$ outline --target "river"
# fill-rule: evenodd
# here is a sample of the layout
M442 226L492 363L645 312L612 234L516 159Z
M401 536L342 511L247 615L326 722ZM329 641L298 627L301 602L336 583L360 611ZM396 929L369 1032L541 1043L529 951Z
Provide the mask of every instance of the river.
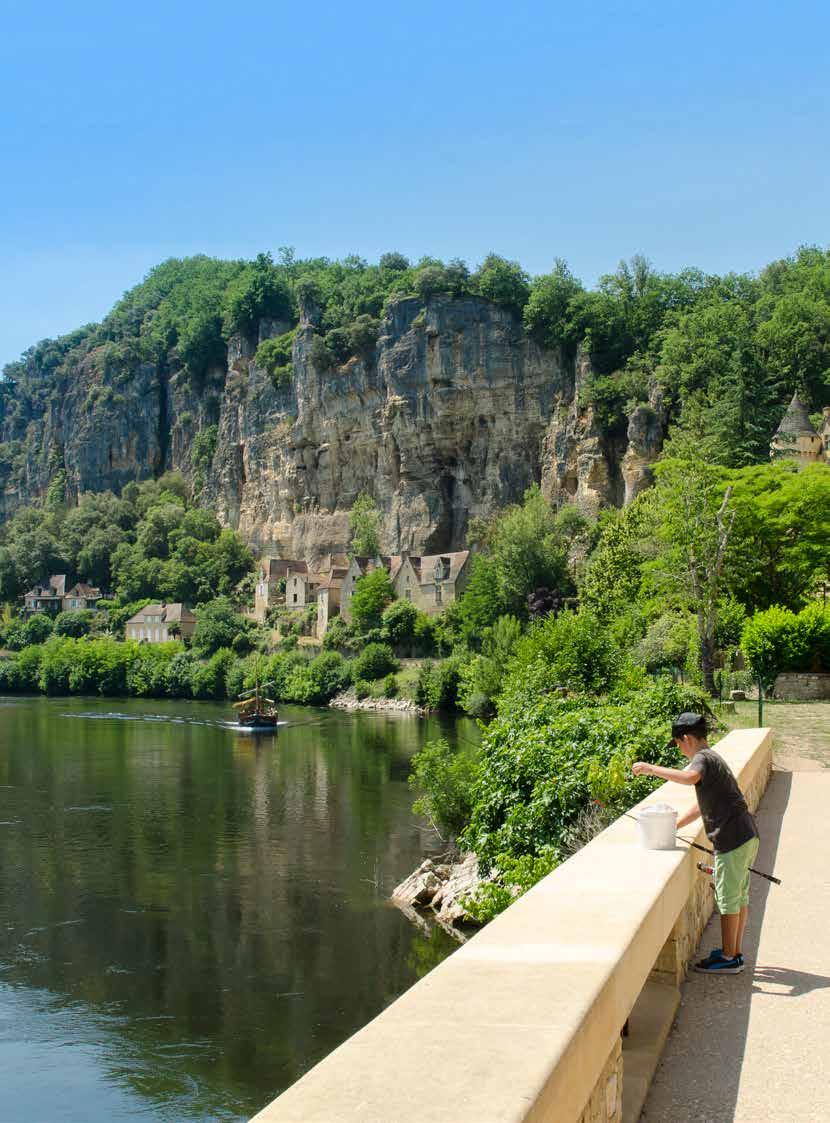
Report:
M410 812L413 795L406 783L411 756L425 740L438 736L476 738L475 724L285 707L277 740L228 728L226 707L211 703L0 697L0 1120L93 1123L117 1120L245 1120L394 999L456 946L440 929L426 938L386 901L392 887L441 842Z

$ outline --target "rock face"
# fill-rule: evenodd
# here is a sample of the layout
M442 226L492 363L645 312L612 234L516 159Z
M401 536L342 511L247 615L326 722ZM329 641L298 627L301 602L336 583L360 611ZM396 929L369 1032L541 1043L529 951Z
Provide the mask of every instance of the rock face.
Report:
M394 301L386 314L374 353L329 371L319 371L311 357L316 309L305 308L294 343L292 380L281 389L253 362L257 344L291 325L262 320L256 337L230 339L226 366L213 369L196 385L170 360L169 367L130 362L128 354L107 344L90 351L59 379L47 369L32 370L25 400L0 402L0 437L8 454L0 460L1 514L44 494L57 469L65 470L69 497L126 484L172 467L190 476L203 502L262 551L312 558L344 547L349 539L348 512L360 491L372 493L383 513L383 550L429 553L463 547L469 520L520 499L530 483L541 481L547 496L591 508L628 501L644 486L662 440L663 420L659 409L641 406L631 415L627 438L605 435L580 401L579 386L591 368L587 354L566 363L558 352L540 350L510 311L482 299L433 296L426 304L414 297ZM199 432L215 438L193 453Z

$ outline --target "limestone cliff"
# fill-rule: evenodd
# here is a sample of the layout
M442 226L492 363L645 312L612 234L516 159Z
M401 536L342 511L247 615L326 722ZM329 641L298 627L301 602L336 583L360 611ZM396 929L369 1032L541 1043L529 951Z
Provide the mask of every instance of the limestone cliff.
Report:
M0 463L4 511L44 494L56 471L65 471L69 496L110 488L172 468L183 471L201 492L202 501L259 548L306 556L344 547L348 539L348 511L359 491L372 493L382 510L384 548L428 553L462 546L469 519L519 499L530 483L540 481L549 497L591 508L628 501L648 480L649 467L662 442L664 420L658 402L635 409L625 435L604 434L580 402L580 386L589 369L590 357L578 353L575 363L536 346L510 311L482 299L433 296L427 303L410 296L389 305L374 353L333 370L319 371L310 357L316 309L304 308L294 345L292 380L281 389L253 361L258 343L291 325L262 320L257 338L231 338L226 365L214 367L195 385L172 360L164 366L130 361L128 349L98 345L60 371L31 369L24 392L5 394L0 430L6 457ZM199 432L215 439L202 440L194 457Z

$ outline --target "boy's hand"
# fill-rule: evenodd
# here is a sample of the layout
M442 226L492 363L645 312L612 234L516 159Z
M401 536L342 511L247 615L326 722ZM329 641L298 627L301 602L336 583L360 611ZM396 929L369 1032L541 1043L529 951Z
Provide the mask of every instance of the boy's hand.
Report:
M632 773L636 776L643 775L647 775L651 773L651 765L646 762L638 761L633 764L632 769Z

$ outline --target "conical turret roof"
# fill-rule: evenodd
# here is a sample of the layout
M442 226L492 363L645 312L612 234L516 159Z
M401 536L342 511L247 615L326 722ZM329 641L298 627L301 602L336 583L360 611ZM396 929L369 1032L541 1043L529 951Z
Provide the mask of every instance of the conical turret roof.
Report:
M796 391L778 427L777 433L792 435L798 435L802 434L817 435L816 431L810 419L807 407L799 398Z

